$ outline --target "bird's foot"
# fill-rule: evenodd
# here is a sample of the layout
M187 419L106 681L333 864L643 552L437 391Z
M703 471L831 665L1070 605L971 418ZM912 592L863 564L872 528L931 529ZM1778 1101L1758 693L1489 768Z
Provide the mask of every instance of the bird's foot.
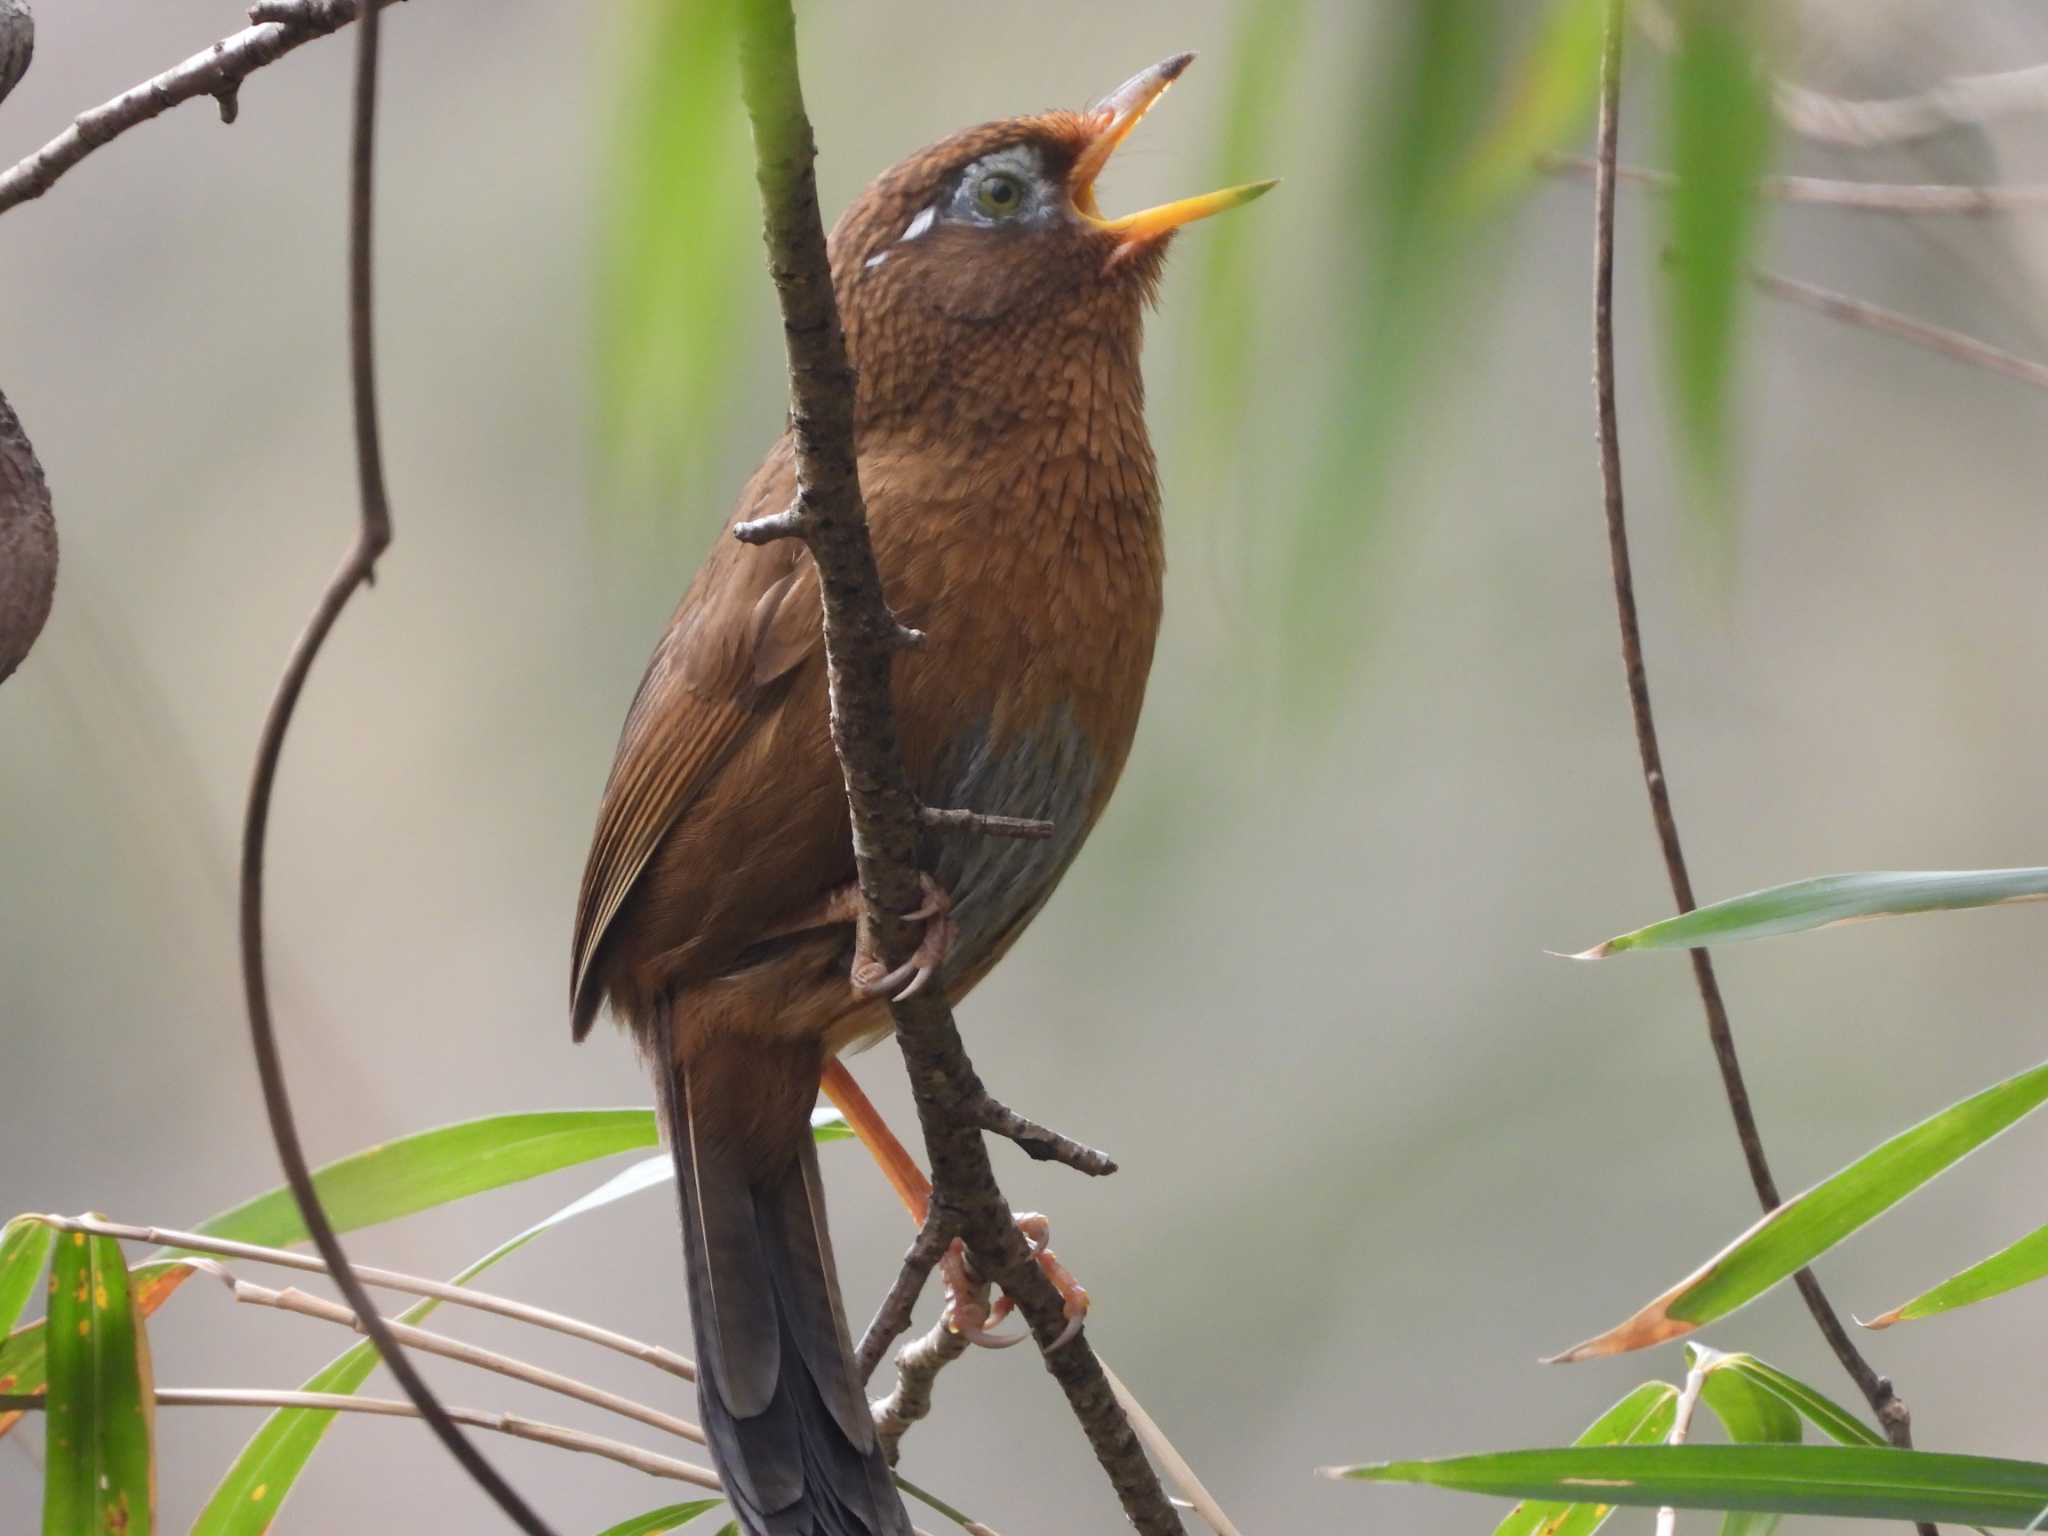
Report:
M851 974L853 988L863 996L882 996L898 1002L910 1000L924 988L948 955L959 933L951 912L951 897L930 875L919 875L925 899L920 907L904 916L906 921L924 921L923 937L910 959L892 970L886 969L880 959L862 949L856 953Z
M944 1316L948 1328L970 1342L988 1348L1007 1348L1023 1340L1025 1333L1001 1334L993 1330L1016 1306L1007 1293L990 1303L990 1285L975 1273L966 1256L964 1245L956 1238L939 1263L948 1301ZM1062 1297L1067 1324L1046 1352L1066 1346L1078 1333L1085 1322L1090 1303L1089 1294L1051 1250L1049 1218L1035 1212L1018 1215L1015 1222L1037 1263Z

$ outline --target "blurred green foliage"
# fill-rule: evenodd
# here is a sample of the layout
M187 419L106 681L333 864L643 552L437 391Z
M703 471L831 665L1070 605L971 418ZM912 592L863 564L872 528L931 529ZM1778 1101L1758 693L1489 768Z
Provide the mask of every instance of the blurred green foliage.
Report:
M1750 4L1689 0L1678 9L1679 39L1670 66L1668 143L1675 186L1668 203L1667 351L1679 430L1691 479L1690 494L1724 566L1732 541L1730 411L1742 306L1762 209L1756 186L1769 167L1774 136L1771 102Z
M605 524L637 550L673 531L681 507L725 505L733 489L703 483L713 446L734 423L734 374L742 318L760 286L757 214L745 120L738 101L733 0L626 0L616 21L611 76L620 83L607 146L600 157L604 177L595 271L596 461Z

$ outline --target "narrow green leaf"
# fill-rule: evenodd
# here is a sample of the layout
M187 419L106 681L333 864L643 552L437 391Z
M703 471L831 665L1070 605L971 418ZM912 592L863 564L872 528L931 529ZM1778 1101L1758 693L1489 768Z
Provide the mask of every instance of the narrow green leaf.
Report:
M1767 888L1706 906L1608 940L1571 958L1597 959L1628 950L1688 949L1802 932L1860 919L1996 906L2048 899L2048 867L1967 871L1879 871L1824 876Z
M1214 220L1197 246L1196 317L1188 329L1199 358L1186 377L1196 391L1200 430L1190 435L1189 447L1209 460L1212 473L1237 458L1252 397L1260 290L1253 262L1255 243L1266 235L1257 219L1234 217ZM1232 76L1223 115L1224 130L1209 184L1227 187L1273 174L1281 159L1274 133L1305 35L1305 0L1270 0L1256 7L1244 7L1230 54Z
M436 1128L384 1143L326 1165L315 1173L315 1185L337 1232L352 1231L605 1156L657 1145L658 1135L651 1109L566 1110L496 1115ZM305 1230L289 1190L280 1187L201 1223L197 1230L207 1235L273 1246L287 1246L305 1240Z
M34 1290L54 1243L55 1231L31 1216L25 1215L10 1220L0 1231L0 1336L10 1332ZM0 1380L0 1391L14 1390Z
M1669 132L1674 191L1668 202L1669 346L1683 447L1711 511L1724 506L1729 460L1727 419L1741 302L1758 226L1757 182L1769 167L1774 119L1767 83L1749 23L1752 6L1717 0L1688 0L1675 9L1681 35L1670 65Z
M1305 501L1294 519L1277 589L1265 596L1282 616L1282 695L1297 712L1323 698L1336 675L1364 651L1362 627L1380 606L1366 600L1374 557L1383 547L1395 470L1421 405L1425 402L1478 247L1454 209L1453 187L1487 119L1504 10L1492 0L1403 0L1385 7L1386 28L1359 29L1373 52L1356 63L1360 77L1385 81L1351 120L1359 125L1355 174L1334 192L1343 221L1334 236L1363 275L1343 285L1327 321L1334 374L1313 392L1321 406Z
M686 494L703 485L711 454L733 424L733 406L745 399L740 326L758 295L759 242L744 118L737 97L731 0L633 0L616 15L615 97L596 232L594 301L597 453L610 511L637 514L636 548L667 547L674 541L673 510L694 501L721 508L725 498Z
M43 1536L150 1536L155 1519L155 1480L152 1443L154 1398L146 1336L131 1305L128 1273L118 1241L72 1233L57 1245L52 1267L46 1457L43 1516Z
M1730 1438L1739 1443L1799 1443L1804 1436L1800 1415L1776 1394L1734 1368L1736 1357L1696 1345L1687 1345L1688 1367L1702 1370L1701 1398L1719 1419ZM1722 1524L1722 1536L1771 1536L1779 1523L1780 1515L1753 1511L1727 1513Z
M496 1116L432 1130L374 1147L318 1170L314 1179L338 1231L347 1232L465 1196L655 1143L658 1138L651 1109L557 1111ZM196 1230L221 1238L284 1247L305 1237L288 1191L280 1187L199 1224ZM40 1320L15 1331L0 1346L0 1390L29 1393L41 1390L47 1379L45 1328ZM149 1316L190 1271L170 1257L155 1256L134 1266L138 1310ZM812 1115L813 1135L821 1144L853 1135L837 1112L822 1108ZM4 1435L21 1415L0 1413L0 1435Z
M1657 1444L1667 1437L1674 1421L1678 1390L1666 1382L1646 1382L1632 1391L1601 1416L1574 1442L1577 1447ZM1615 1507L1604 1503L1526 1501L1517 1504L1497 1527L1493 1536L1590 1536L1604 1525Z
M1863 1422L1858 1416L1807 1384L1748 1353L1722 1355L1723 1369L1738 1373L1773 1394L1839 1445L1885 1447L1888 1443L1883 1435Z
M228 1469L191 1532L191 1536L261 1536L275 1517L277 1508L318 1447L336 1414L327 1410L281 1409L270 1415ZM673 1175L672 1159L665 1153L639 1161L501 1244L457 1275L452 1283L465 1284L541 1234L561 1224L668 1181ZM357 1391L378 1363L374 1345L365 1339L332 1361L303 1385L305 1391L347 1393ZM813 1115L813 1137L821 1142L842 1139L852 1133L835 1111L821 1110ZM427 1297L401 1313L400 1321L416 1325L438 1308L439 1301Z
M1777 1208L1679 1283L1617 1327L1554 1358L1562 1363L1623 1352L1678 1338L1741 1307L1795 1272L1949 1167L2048 1101L2048 1064L2042 1064L1960 1102L1887 1141L1846 1168Z
M2025 1527L2048 1507L2048 1463L1889 1449L1793 1445L1683 1446L1545 1449L1332 1469L1331 1475L1368 1481L1416 1483L1505 1497L1575 1498L1597 1488L1599 1497L1615 1504Z
M2048 1227L2043 1227L1907 1302L1863 1324L1874 1329L1932 1316L1978 1302L2048 1277Z
M607 1529L600 1536L655 1536L676 1529L721 1506L724 1500L709 1499L666 1506L629 1519Z
M1489 212L1533 180L1540 157L1561 147L1584 128L1597 99L1606 0L1552 0L1534 43L1518 66L1494 123L1465 164L1455 197L1461 212L1469 216Z

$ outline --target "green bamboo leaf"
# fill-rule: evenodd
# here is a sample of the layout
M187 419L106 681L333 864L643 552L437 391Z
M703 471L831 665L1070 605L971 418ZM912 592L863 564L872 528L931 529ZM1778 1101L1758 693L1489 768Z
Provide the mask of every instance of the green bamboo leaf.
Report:
M724 1500L709 1499L666 1506L629 1519L607 1529L600 1536L655 1536L676 1529L721 1506Z
M1802 1268L1895 1203L2048 1101L2048 1064L2043 1064L1965 1099L1882 1144L1835 1175L1779 1206L1678 1284L1613 1329L1553 1358L1560 1363L1623 1352L1676 1339L1737 1309Z
M1666 1382L1646 1382L1632 1391L1601 1416L1574 1443L1578 1447L1661 1443L1668 1435L1674 1421L1678 1390ZM1606 1522L1615 1506L1601 1503L1526 1501L1517 1504L1497 1527L1493 1536L1593 1536Z
M1886 1447L1886 1438L1855 1415L1814 1388L1748 1353L1721 1355L1721 1369L1737 1373L1774 1395L1839 1445Z
M1283 584L1266 598L1280 611L1284 698L1297 712L1325 695L1336 673L1362 652L1360 627L1377 606L1363 600L1370 574L1369 553L1382 549L1393 474L1431 380L1476 247L1452 196L1461 169L1483 131L1493 96L1496 56L1504 28L1504 8L1490 0L1406 0L1386 7L1389 25L1369 31L1374 56L1357 63L1362 78L1383 77L1387 86L1354 120L1361 126L1353 176L1333 192L1345 217L1335 237L1346 251L1367 256L1363 279L1345 284L1327 325L1336 366L1317 396L1325 402L1308 472L1308 490L1278 574Z
M2048 899L2048 867L1965 871L1874 871L1817 877L1754 891L1613 938L1569 958L1593 960L1629 950L1689 949L1796 933L1869 918L1998 906Z
M1196 318L1188 329L1199 360L1185 375L1195 390L1200 430L1191 434L1189 447L1210 459L1212 474L1234 460L1254 392L1254 350L1260 295L1253 259L1256 241L1267 235L1259 219L1215 219L1197 244ZM1239 185L1270 174L1281 161L1274 131L1305 36L1305 0L1270 0L1244 9L1230 55L1232 74L1223 115L1224 128L1210 182L1218 186Z
M10 1220L0 1231L0 1335L10 1332L34 1289L50 1253L56 1235L53 1230L32 1216L24 1215ZM0 1391L14 1390L0 1381Z
M2044 1226L1998 1253L1962 1271L1911 1300L1863 1324L1868 1328L1878 1329L1943 1313L1993 1297L2048 1277L2048 1226Z
M622 1152L656 1144L658 1137L651 1109L557 1111L493 1116L423 1132L374 1147L317 1170L314 1181L339 1232L348 1232L449 1201ZM304 1229L288 1191L281 1187L200 1223L196 1229L214 1237L285 1247L304 1238ZM0 1390L29 1393L42 1390L47 1380L45 1328L40 1320L15 1331L0 1343ZM167 1253L134 1265L137 1310L147 1317L177 1289L190 1270ZM822 1144L854 1134L835 1110L818 1110L812 1117L814 1138ZM0 1435L4 1435L21 1415L0 1413Z
M1731 1440L1741 1443L1799 1443L1804 1436L1800 1415L1775 1393L1733 1367L1736 1357L1698 1345L1687 1345L1688 1367L1702 1371L1701 1398L1719 1419ZM1745 1512L1726 1514L1722 1526L1722 1536L1772 1536L1781 1518L1775 1513Z
M49 1312L50 1336L43 1536L150 1536L155 1519L155 1476L153 1454L154 1395L146 1336L132 1308L128 1272L117 1241L73 1232L55 1246Z
M280 1409L270 1415L228 1469L191 1532L191 1536L261 1536L275 1518L278 1507L314 1453L336 1415L332 1410ZM673 1178L673 1160L665 1153L640 1161L494 1248L455 1277L454 1284L465 1284L547 1230ZM365 1339L332 1361L303 1385L308 1392L354 1393L379 1362L373 1345ZM813 1115L813 1137L820 1142L843 1139L852 1133L838 1113L824 1109ZM438 1308L438 1300L427 1297L406 1310L398 1320L416 1325Z
M1681 1446L1561 1448L1487 1454L1431 1461L1404 1461L1330 1470L1330 1475L1367 1481L1416 1483L1505 1497L1575 1499L1596 1488L1600 1498L1622 1505L1836 1516L2026 1528L2048 1507L2048 1463L1877 1448L1792 1445Z
M658 1145L658 1135L651 1109L624 1109L550 1111L495 1115L432 1129L375 1146L322 1167L314 1175L316 1189L337 1231L345 1233L609 1155ZM272 1246L287 1246L305 1240L306 1232L288 1188L279 1187L203 1222L196 1230L206 1235Z
M1559 148L1584 129L1597 100L1606 0L1552 0L1534 43L1518 66L1494 124L1468 159L1459 178L1455 200L1462 214L1472 217L1490 212L1533 180L1541 156Z
M1760 215L1756 184L1769 168L1774 120L1767 82L1749 23L1750 6L1717 0L1689 0L1675 9L1681 35L1670 65L1669 133L1674 189L1667 205L1669 242L1668 337L1682 447L1710 512L1724 508L1728 471L1728 406L1742 300Z
M690 493L710 490L704 477L745 393L736 371L742 323L758 296L759 241L744 117L738 103L732 0L633 0L617 19L618 56L610 72L618 83L607 151L597 159L605 174L596 233L594 306L597 462L612 513L637 512L636 545L673 543L675 509L698 501L713 518L727 498Z

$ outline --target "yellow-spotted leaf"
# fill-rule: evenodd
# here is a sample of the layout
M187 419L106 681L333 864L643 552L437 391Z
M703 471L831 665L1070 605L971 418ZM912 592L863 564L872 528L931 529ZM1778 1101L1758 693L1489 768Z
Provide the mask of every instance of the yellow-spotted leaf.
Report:
M132 1305L128 1271L118 1241L71 1232L58 1241L51 1269L43 1536L150 1536L156 1515L153 1443L154 1396L146 1334Z

